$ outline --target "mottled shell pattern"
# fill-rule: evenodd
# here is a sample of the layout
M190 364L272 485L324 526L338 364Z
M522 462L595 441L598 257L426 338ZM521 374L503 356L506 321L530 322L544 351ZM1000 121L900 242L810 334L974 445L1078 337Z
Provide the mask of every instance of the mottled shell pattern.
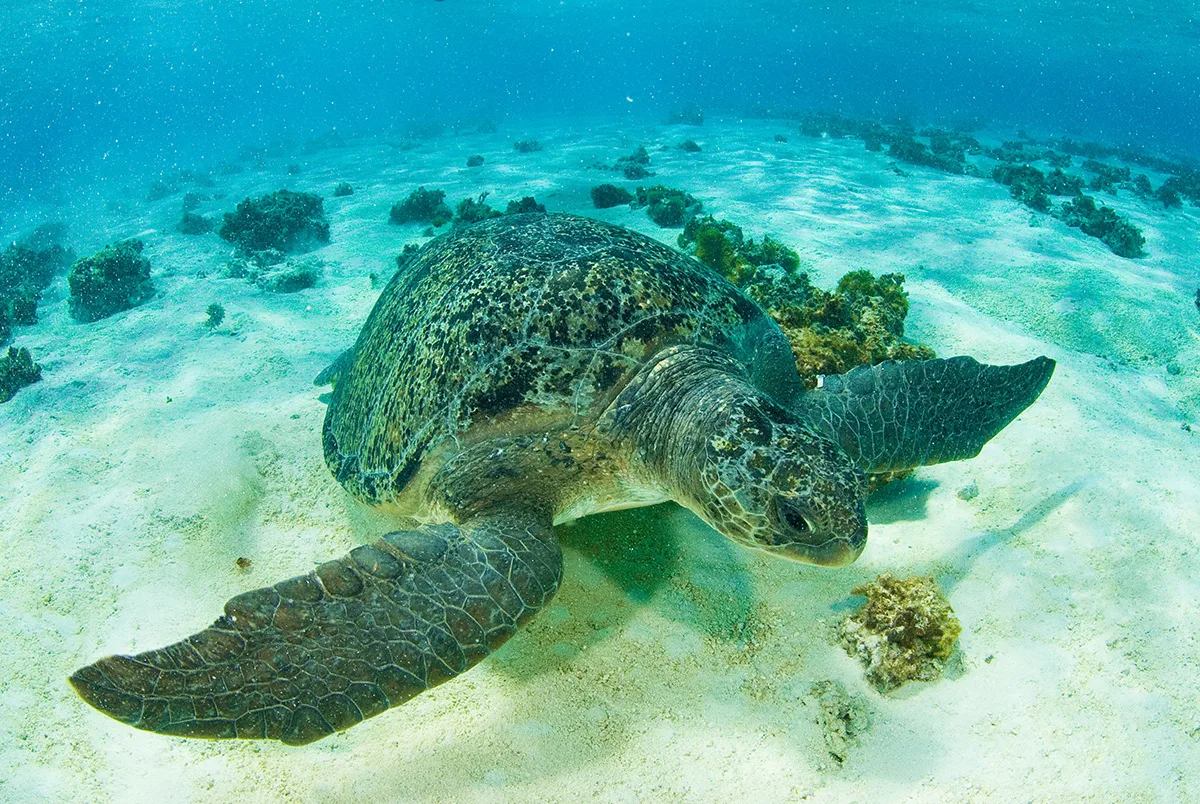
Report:
M336 385L322 431L326 460L337 479L354 495L373 505L393 501L428 460L444 460L447 446L464 446L493 435L542 432L594 422L647 358L674 342L709 344L735 355L745 351L749 332L763 331L765 316L757 306L708 268L650 238L594 220L565 214L506 215L435 238L393 277L374 308Z

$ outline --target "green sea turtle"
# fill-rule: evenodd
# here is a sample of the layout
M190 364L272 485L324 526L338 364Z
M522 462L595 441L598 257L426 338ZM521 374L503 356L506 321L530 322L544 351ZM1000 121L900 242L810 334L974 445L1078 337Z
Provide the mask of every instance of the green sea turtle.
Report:
M373 309L355 345L330 373L338 375L322 430L325 459L337 480L358 499L424 524L390 533L304 575L233 597L212 626L174 645L133 656L111 656L77 671L69 680L88 703L130 726L167 734L213 738L270 738L301 745L354 725L472 667L546 604L560 584L563 562L553 525L596 512L675 500L742 545L815 564L843 566L861 554L867 533L864 505L866 475L970 457L1039 395L1055 367L1045 356L1016 366L985 366L969 358L885 363L826 378L822 388L804 391L783 332L748 297L699 263L643 235L582 217L529 213L493 219L434 239L392 279Z

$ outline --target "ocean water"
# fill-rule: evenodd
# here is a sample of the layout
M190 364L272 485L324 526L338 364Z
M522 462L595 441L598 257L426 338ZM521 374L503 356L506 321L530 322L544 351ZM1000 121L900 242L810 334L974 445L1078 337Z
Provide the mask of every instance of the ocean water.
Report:
M16 2L0 9L0 381L0 624L0 801L378 801L1193 801L1200 798L1200 617L1196 535L1200 525L1200 18L1191 3L972 2L502 3L467 0L337 3ZM390 384L373 381L366 348L331 389L312 380L354 343L380 296L402 299L479 212L530 197L548 211L600 220L684 254L663 257L765 307L764 325L820 390L800 392L791 362L751 357L739 328L730 342L692 334L592 344L587 371L611 354L624 379L571 385L582 419L613 401L639 367L681 340L734 355L754 378L754 398L792 423L855 363L959 354L1004 367L1047 355L1057 366L1042 393L961 373L912 401L904 450L920 454L947 426L982 427L987 399L1020 397L977 456L920 466L864 496L870 537L856 562L835 569L747 548L710 504L624 454L577 470L623 480L576 493L555 465L504 462L527 442L501 442L452 489L488 508L507 481L556 501L557 526L520 519L564 556L555 594L494 558L536 615L472 669L378 714L379 646L357 640L388 616L417 628L405 584L433 577L419 560L392 579L376 555L377 587L403 603L359 616L362 632L329 653L312 622L345 626L364 597L324 573L326 603L309 605L294 587L215 626L220 634L250 633L247 650L212 637L169 655L86 667L108 655L139 655L203 631L233 596L300 575L396 529L424 534L381 547L394 561L443 544L411 518L463 523L470 545L476 516L431 492L380 510L349 495L327 465L323 420L348 420L360 395L367 428L395 432L398 387L461 428L413 469L420 484L473 438L560 435L581 451L577 424L532 430L507 415L515 398L547 406L510 376L502 394L479 350L463 376L405 355ZM865 602L860 588L882 575L932 578L962 630L937 660L911 653L900 666L934 669L893 689L859 655L912 637L908 621L856 650L846 622ZM860 490L835 514L828 487L805 497L776 473L733 481L738 502L777 539L813 530L852 541ZM516 327L444 324L456 297L487 324L503 316L503 286L454 273L420 329L403 316L382 329L437 334L436 355ZM283 190L320 197L320 209L296 237L271 240L277 226L237 235L237 205ZM433 631L385 640L393 662L411 647L423 656L401 680L435 682L429 633L463 637L462 597L433 607ZM406 214L401 203L420 187L444 192L446 221ZM566 303L517 318L540 348L565 313ZM683 238L706 215L740 226L745 239ZM132 239L125 259L141 276L84 275ZM773 445L770 465L820 468L814 452ZM865 447L841 440L837 460L874 472ZM255 727L310 744L176 737L249 735ZM869 271L873 290L830 296L851 271ZM593 189L607 183L628 189L634 203L598 204ZM595 329L619 328L620 306L589 309ZM245 684L283 701L260 721ZM636 194L659 184L682 192L663 206ZM627 261L586 292L615 293ZM254 642L259 616L282 642ZM650 406L657 411L693 389L684 384ZM715 395L680 413L726 409ZM487 520L522 563L511 532ZM885 289L901 273L906 305Z

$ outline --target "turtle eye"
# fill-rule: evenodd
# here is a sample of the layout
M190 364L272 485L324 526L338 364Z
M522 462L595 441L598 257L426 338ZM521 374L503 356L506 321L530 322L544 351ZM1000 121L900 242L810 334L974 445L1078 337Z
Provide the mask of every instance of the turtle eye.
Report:
M807 534L815 530L810 517L803 508L795 501L784 498L777 498L775 507L776 517L781 525L794 533L801 534Z

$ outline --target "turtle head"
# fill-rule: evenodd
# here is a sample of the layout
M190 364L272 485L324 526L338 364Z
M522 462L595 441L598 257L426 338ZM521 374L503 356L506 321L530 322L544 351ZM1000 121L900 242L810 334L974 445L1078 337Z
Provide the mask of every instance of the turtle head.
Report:
M838 567L853 562L864 548L867 532L864 504L867 483L864 474L838 443L806 426L747 380L744 366L723 352L699 347L671 347L643 370L612 405L610 418L600 422L613 433L634 438L637 455L652 477L652 482L726 536L746 546L812 564Z
M864 500L867 484L863 473L837 444L801 425L769 401L743 398L724 408L721 421L708 430L689 478L681 477L686 504L714 528L746 546L807 563L826 566L841 566L853 562L864 549L867 533Z

